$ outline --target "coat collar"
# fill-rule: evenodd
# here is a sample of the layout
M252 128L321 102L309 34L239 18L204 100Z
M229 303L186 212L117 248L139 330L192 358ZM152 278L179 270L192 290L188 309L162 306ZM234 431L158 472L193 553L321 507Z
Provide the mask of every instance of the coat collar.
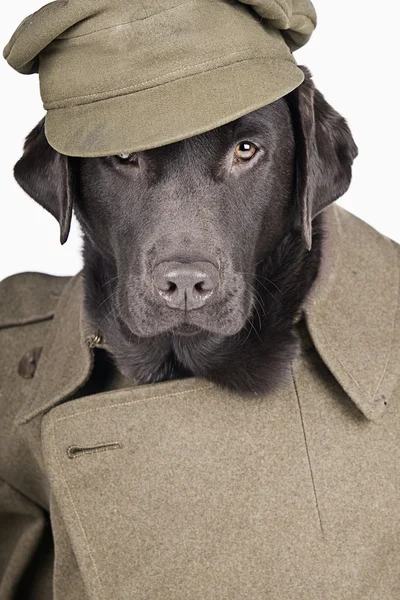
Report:
M315 347L325 364L350 398L369 420L376 420L384 413L400 374L400 361L399 266L400 252L397 244L342 207L335 203L326 208L324 250L320 271L303 309L308 332ZM73 396L90 377L94 360L93 346L97 345L94 332L89 326L83 303L83 280L81 272L69 280L55 309L53 325L46 340L27 401L17 416L17 423L22 424Z
M321 269L307 300L304 311L307 326L315 346L325 364L350 398L368 419L376 420L384 413L400 375L400 309L399 305L400 259L400 248L398 244L334 202L328 209L325 222L327 233Z

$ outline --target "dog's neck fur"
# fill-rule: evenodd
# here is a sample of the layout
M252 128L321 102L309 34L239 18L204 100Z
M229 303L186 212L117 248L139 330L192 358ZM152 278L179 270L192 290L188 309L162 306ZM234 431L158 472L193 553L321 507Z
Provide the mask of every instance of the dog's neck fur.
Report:
M143 338L133 335L119 319L112 308L110 298L110 289L106 284L115 274L110 272L101 256L93 249L88 238L84 239L84 275L85 307L92 327L96 328L105 339L109 351L117 368L124 376L142 385L166 380L193 376L206 378L222 386L244 393L260 394L270 393L286 380L293 360L300 352L300 342L294 331L295 323L320 268L325 231L324 226L324 212L313 219L313 234L311 251L306 250L299 230L291 230L277 246L274 251L258 264L254 284L258 298L262 301L263 308L257 305L258 313L254 310L245 327L237 335L226 337L206 332L190 336L182 336L165 333L153 338Z

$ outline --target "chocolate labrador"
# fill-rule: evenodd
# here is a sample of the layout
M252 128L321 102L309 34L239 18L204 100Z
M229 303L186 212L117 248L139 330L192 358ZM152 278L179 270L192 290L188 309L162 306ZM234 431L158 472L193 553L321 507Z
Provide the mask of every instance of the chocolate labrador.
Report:
M203 377L243 393L269 393L286 378L291 362L299 351L299 341L293 330L295 321L319 270L324 236L324 208L342 195L351 183L351 165L358 152L346 121L327 102L314 85L309 70L304 66L305 81L289 95L213 130L167 145L129 154L91 158L68 157L55 151L45 139L43 119L26 138L23 155L15 167L15 177L21 187L59 221L62 244L67 240L73 208L83 232L85 302L91 321L105 339L117 369L140 384L191 376Z

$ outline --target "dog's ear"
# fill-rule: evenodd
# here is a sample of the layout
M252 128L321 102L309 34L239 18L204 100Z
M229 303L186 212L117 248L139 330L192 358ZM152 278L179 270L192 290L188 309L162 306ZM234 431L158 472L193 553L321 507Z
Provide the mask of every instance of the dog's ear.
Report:
M59 153L50 146L45 136L44 127L44 120L43 118L27 137L25 141L23 154L14 167L14 175L16 180L25 192L53 215L58 220L60 227L60 241L63 245L68 237L71 222L73 203L73 190L74 186L72 168L69 157Z
M326 207L345 193L350 185L353 159L358 155L358 150L346 121L340 114L329 105L322 94L314 85L308 67L300 66L305 75L304 83L286 96L291 111L296 145L296 218L295 227L302 229L302 236L308 250L312 247L312 219Z

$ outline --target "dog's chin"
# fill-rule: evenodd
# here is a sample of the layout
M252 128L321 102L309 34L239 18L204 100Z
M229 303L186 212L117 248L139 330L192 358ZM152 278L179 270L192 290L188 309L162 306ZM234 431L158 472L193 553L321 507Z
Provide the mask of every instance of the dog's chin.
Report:
M131 335L140 338L150 338L176 336L189 337L205 335L209 336L226 337L236 335L244 328L247 321L251 316L253 305L255 301L252 295L236 298L236 302L223 298L209 306L203 306L195 310L185 311L170 307L149 302L147 298L142 298L141 303L131 301L124 301L124 296L121 292L121 298L118 298L115 308L115 313L124 324Z
M175 336L191 337L192 336L201 334L207 331L198 326L187 323L183 323L183 324L175 326L169 330L169 334L170 333Z
M200 315L181 315L173 314L167 318L139 320L132 319L130 315L124 315L120 313L118 319L131 340L133 335L137 338L142 338L173 337L177 336L186 337L193 337L216 336L220 338L224 338L238 334L245 327L246 319L244 314L238 314L236 319L231 316L228 320L224 320L212 318L200 318Z
M136 327L126 324L131 334L141 338L155 338L159 336L184 337L182 338L193 337L201 337L213 335L220 337L226 337L237 334L243 327L238 322L224 327L217 323L213 327L212 323L204 326L184 321L171 325L161 326L158 324L156 328L152 323L147 327Z

